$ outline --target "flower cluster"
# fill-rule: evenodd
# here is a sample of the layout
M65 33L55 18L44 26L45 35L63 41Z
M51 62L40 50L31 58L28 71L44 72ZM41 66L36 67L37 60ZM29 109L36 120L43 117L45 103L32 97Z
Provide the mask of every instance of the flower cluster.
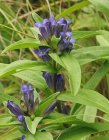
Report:
M28 115L32 113L34 109L34 99L33 88L29 85L23 85L21 88L22 93L23 91L24 98L24 102L27 109L26 113L23 111L22 111L20 107L12 101L8 100L7 105L7 107L10 111L12 113L18 118L19 122L21 122L23 127L26 129L27 129L27 128L24 116L25 114L29 114Z
M54 17L50 17L50 19L44 19L42 23L37 22L36 24L35 22L35 26L39 29L40 33L38 36L39 36L39 40L44 42L51 48L49 48L45 46L40 46L39 49L36 49L35 52L38 56L42 58L44 61L49 60L48 54L51 49L52 51L53 46L51 46L52 42L52 37L55 36L57 38L59 38L59 42L58 40L56 51L60 54L63 52L70 52L73 48L73 44L75 41L74 37L73 39L72 36L74 34L72 34L70 26L73 23L69 20L65 20L64 18L60 18L60 19L56 21Z

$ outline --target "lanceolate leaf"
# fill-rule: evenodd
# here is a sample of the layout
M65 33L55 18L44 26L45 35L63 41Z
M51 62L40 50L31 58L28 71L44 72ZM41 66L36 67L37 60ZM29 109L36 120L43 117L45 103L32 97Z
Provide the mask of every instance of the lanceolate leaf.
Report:
M75 11L79 10L84 7L90 4L89 1L84 1L79 3L78 3L71 7L65 10L60 14L56 16L57 19L61 17L64 17L68 15L69 14L70 14Z
M58 98L60 100L64 101L68 101L78 103L84 105L92 106L95 107L100 110L104 112L109 114L109 110L108 105L109 107L109 103L108 98L107 100L104 96L97 92L92 90L87 89L83 89L79 91L79 93L75 96L73 95L69 92L68 92L64 94L59 95Z
M77 59L81 66L82 65L83 65L96 60L101 59L108 59L109 57L109 46L92 46L94 47L80 48L82 49L72 50L71 55Z
M27 82L33 85L33 86L41 90L45 90L47 87L47 85L43 77L42 76L41 72L39 72L31 70L24 70L20 72L14 74L14 76L26 81L29 81Z
M83 123L76 126L72 126L72 127L65 130L57 139L58 140L80 140L82 138L91 134L100 133L98 132L108 131L109 129L109 124L105 123L104 124L96 123L85 123L83 124Z
M65 68L67 71L69 75L69 81L71 89L72 94L75 95L77 94L80 88L81 80L81 69L79 64L77 60L73 57L71 57L73 56L69 54L67 55L66 55L62 57L61 58L62 61L65 66Z
M27 126L27 127L32 134L35 134L37 126L43 117L35 117L35 118L32 122L31 118L26 116L25 119Z
M89 80L84 86L84 88L93 89L95 89L104 76L105 76L109 69L109 61L107 61L109 60L105 61L102 65L93 75Z
M33 61L29 60L19 60L14 62L13 62L10 64L9 64L3 68L2 69L0 72L0 78L8 76L16 73L26 69L32 69L37 71L48 70L49 72L50 69L51 68L42 62Z
M41 45L43 44L39 43L41 42L34 39L28 39L30 38L26 39L28 38L24 39L23 39L12 44L4 49L2 53L6 52L6 51L18 49L25 48L37 48Z
M107 17L109 17L109 1L107 0L102 0L104 1L100 0L89 0L97 9L99 11L104 12L102 13L106 14Z

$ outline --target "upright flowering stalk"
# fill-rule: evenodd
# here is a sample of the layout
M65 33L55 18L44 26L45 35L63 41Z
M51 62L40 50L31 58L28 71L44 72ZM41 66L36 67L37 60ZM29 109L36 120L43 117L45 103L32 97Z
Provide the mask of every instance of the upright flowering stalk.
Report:
M73 45L76 39L72 38L73 34L71 31L71 26L72 22L63 18L61 18L57 20L56 21L54 17L50 17L49 19L44 19L42 23L37 22L36 24L35 22L35 26L39 29L40 33L38 36L40 41L45 43L47 45L45 46L39 46L39 48L34 51L44 62L51 62L50 59L54 63L50 56L49 55L50 52L54 52L58 54L59 55L65 52L68 53L73 49ZM53 90L55 92L60 92L64 90L65 83L64 76L61 74L55 73L43 72L43 77L44 77L49 88ZM50 112L54 109L57 104L57 100L55 100L47 109L45 112L45 114ZM58 43L56 44L54 44L52 43L53 39L57 39L54 42ZM52 46L55 45L56 47ZM56 70L56 67L55 68Z

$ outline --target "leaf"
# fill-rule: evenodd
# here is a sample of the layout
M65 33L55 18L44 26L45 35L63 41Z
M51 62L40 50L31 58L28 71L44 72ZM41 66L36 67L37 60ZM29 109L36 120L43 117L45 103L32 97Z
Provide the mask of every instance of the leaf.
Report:
M108 59L109 57L109 46L92 46L94 47L80 48L82 49L73 50L71 53L71 55L77 59L81 66L82 65L83 65L96 60L103 59Z
M5 48L2 52L2 53L6 53L4 52L17 49L26 48L37 48L41 45L43 44L39 43L41 42L34 39L25 38L27 39L23 39L12 44Z
M73 31L73 36L74 38L80 40L78 39L83 39L95 36L99 34L101 34L97 31Z
M108 72L109 68L109 61L105 61L102 65L92 76L89 80L84 86L84 88L93 89L95 89L102 79L106 74Z
M73 56L69 54L67 55L66 55L62 57L61 58L62 61L65 66L65 68L68 72L69 76L69 80L71 81L69 81L71 89L72 94L75 95L77 94L80 88L81 80L81 69L79 64L77 60L73 57L71 57Z
M82 126L84 127L75 126L75 127L70 128L64 131L57 139L58 140L81 140L79 139L90 134L96 133L95 132L95 130L87 127Z
M48 132L36 132L36 134L35 135L29 134L26 135L25 140L53 140L53 139L52 135Z
M42 22L43 20L37 13L33 12L32 15L32 16L36 23L37 22Z
M14 140L18 138L21 138L22 137L22 133L18 130L19 129L15 127L7 131L4 132L6 133L1 134L0 137L1 140Z
M100 45L101 46L109 46L109 39L108 41L109 36L109 32L105 30L100 30L102 31L98 31L103 35L97 35L96 38L98 42Z
M46 124L48 125L49 124L63 124L64 123L77 124L84 122L80 120L75 117L76 116L71 115L69 116L62 116L55 119L54 118L51 120L47 120Z
M6 94L0 93L0 100L3 102L4 101L8 102L7 101L11 99L13 101L17 104L20 104L18 99L13 96L11 96Z
M50 106L57 97L59 94L60 93L56 93L51 95L41 102L35 112L36 115L40 115L44 113L46 109Z
M59 64L64 67L65 67L65 66L59 56L60 55L58 55L55 53L51 53L49 54L51 58L57 62Z
M47 85L43 77L42 76L41 72L30 70L24 70L19 72L18 72L14 74L14 76L26 81L33 85L35 87L41 90L45 90L47 87Z
M89 0L97 9L99 11L104 12L102 13L106 14L107 17L109 17L109 1L107 0L102 0L104 1L100 0Z
M64 94L59 95L57 98L59 100L73 102L78 103L83 105L87 105L90 106L95 107L100 110L104 112L109 114L109 107L108 109L109 104L109 100L104 97L104 96L97 92L92 90L86 89L81 89L77 95L75 96L73 95L69 92L68 92Z
M72 13L73 12L78 10L84 7L89 5L90 4L89 1L85 0L85 1L78 3L73 6L72 6L69 8L65 10L60 14L56 16L56 19L67 16L67 15Z
M24 69L30 68L38 65L41 66L41 63L39 62L28 60L19 60L14 62L13 62L10 64L9 64L1 70L0 71L0 78L11 75L12 74L16 73ZM42 65L44 65L43 62Z
M25 120L27 125L28 130L33 134L35 134L37 126L42 119L44 117L34 117L36 118L32 121L30 117L25 116Z
M35 134L35 138L37 138L34 140L53 140L53 136L48 132L38 132Z

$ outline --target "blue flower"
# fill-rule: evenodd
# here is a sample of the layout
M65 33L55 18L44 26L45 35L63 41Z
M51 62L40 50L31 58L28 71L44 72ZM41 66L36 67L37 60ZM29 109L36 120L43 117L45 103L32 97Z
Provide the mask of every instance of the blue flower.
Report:
M22 140L26 139L25 138L25 135L23 135L21 139Z
M28 130L27 127L24 116L22 115L20 115L17 117L19 122L21 122L22 126L27 130Z
M58 44L58 52L60 53L65 52L63 51L70 52L73 48L73 44L75 41L74 37L73 39L72 36L72 32L68 32L64 33L65 32L61 32L61 39L59 43Z
M7 104L7 108L15 115L18 116L23 114L22 111L19 106L12 101L8 100Z
M45 60L45 62L50 60L50 56L48 54L50 50L51 49L45 46L41 46L37 49L33 51L36 53L44 62Z
M34 108L34 98L33 87L32 89L31 85L23 85L21 88L22 93L23 91L24 97L24 101L28 111L31 112L33 112Z
M52 112L56 106L58 101L57 100L55 101L48 107L44 113L44 114L48 114Z
M64 78L62 74L55 74L57 73L54 74L46 72L44 72L43 75L49 88L50 88L55 92L61 91L64 90L64 85L65 83Z
M76 41L74 40L76 39L72 38L72 34L70 26L73 23L69 20L67 20L63 18L61 18L56 21L54 18L55 17L50 17L50 19L44 19L42 23L37 22L35 25L38 29L39 27L40 35L39 33L39 38L40 40L45 42L49 45L51 44L51 40L54 35L57 37L55 38L60 38L60 40L58 44L58 52L63 53L61 52L67 51L65 52L70 52L73 48L73 43ZM49 52L46 52L44 49L44 53L47 53ZM38 52L35 52L39 54L39 50ZM41 56L37 55L40 57L43 57ZM38 49L41 50L42 52L42 49ZM46 55L42 56L45 57L45 56ZM47 59L45 58L44 58L45 60Z

